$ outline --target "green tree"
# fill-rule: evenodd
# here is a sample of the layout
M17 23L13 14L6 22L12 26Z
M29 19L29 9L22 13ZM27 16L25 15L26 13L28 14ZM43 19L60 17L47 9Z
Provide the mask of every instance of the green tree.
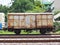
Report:
M32 10L34 7L32 2L28 0L12 0L15 2L13 2L11 7L10 8L10 12L24 12L28 10Z
M44 9L45 5L40 2L42 1L35 0L34 2L34 6L33 10L29 10L25 12L32 12L37 13L35 12L39 13L37 12L41 13L39 12L45 12L45 7Z
M0 12L2 12L6 14L8 11L8 7L0 5Z
M5 13L5 22L7 22L7 13L9 10L8 11L9 8L5 6L1 5L0 6L0 14L1 12Z

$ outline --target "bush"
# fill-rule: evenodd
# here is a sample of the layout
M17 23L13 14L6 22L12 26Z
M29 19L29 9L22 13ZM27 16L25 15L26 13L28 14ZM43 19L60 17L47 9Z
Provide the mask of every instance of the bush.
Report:
M25 11L27 12L36 13L45 12L45 10L44 9L39 7L39 6L36 7L32 10Z
M60 22L54 22L55 31L56 30L60 30Z

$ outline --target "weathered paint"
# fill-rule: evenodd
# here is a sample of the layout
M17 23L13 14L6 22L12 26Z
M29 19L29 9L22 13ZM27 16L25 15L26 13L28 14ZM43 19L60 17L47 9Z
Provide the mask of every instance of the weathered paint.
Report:
M5 26L5 17L4 13L0 13L0 29L3 29Z
M52 13L9 13L8 16L8 27L12 28L13 27L18 29L19 28L34 28L47 27L52 27L53 25L53 17Z

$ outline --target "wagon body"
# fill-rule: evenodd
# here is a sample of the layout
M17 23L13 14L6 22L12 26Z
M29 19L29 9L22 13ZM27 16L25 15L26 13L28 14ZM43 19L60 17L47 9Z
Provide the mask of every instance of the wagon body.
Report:
M3 29L5 26L5 17L4 13L0 13L0 29Z
M8 29L35 29L48 28L53 28L53 14L51 13L8 13Z

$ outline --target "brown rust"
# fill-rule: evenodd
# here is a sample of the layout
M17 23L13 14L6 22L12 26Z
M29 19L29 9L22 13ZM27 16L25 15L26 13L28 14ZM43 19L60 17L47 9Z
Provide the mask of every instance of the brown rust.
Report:
M9 16L13 16L14 17L14 16L18 16L19 18L17 20L19 21L17 23L19 24L17 26L18 28L39 28L39 27L43 27L44 28L44 27L52 27L53 26L53 21L52 20L54 19L52 18L53 16L51 16L51 14L8 14L8 26L11 27L10 22L11 22L11 20L13 20L13 22L12 22L14 24L14 21L15 19L9 19ZM30 24L29 25L26 25L26 21L25 21L26 20L26 16L30 16ZM19 16L24 16L24 19L23 20L20 20L20 17ZM35 21L32 19L32 17L35 17ZM15 26L13 26L15 28ZM50 17L49 16L50 16ZM20 21L19 20L20 20ZM15 21L16 22L16 21ZM28 22L28 21L27 21ZM34 24L34 25L33 25Z

